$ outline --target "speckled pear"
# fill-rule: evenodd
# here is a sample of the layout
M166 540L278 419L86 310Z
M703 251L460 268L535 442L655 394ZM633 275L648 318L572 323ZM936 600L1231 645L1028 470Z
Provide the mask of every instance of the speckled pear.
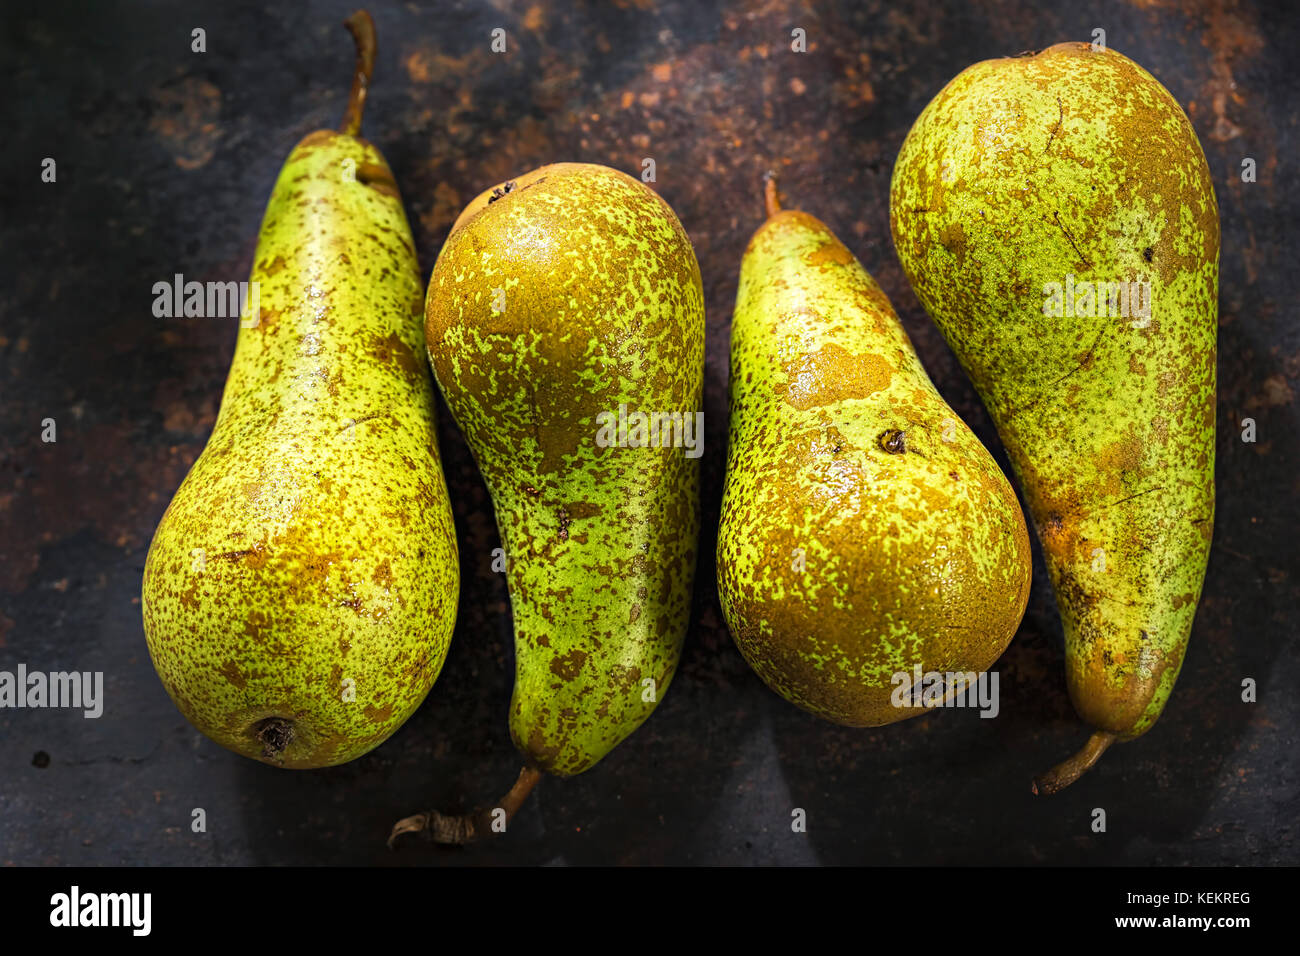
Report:
M1132 739L1149 729L1166 704L1182 663L1206 568L1212 531L1219 226L1209 169L1194 130L1178 103L1147 71L1113 50L1066 42L1034 54L983 61L964 70L931 101L909 133L894 167L890 221L900 260L919 298L969 373L999 430L1036 525L1065 630L1067 683L1075 709L1097 731L1081 752L1035 781L1036 792L1058 791L1088 769L1112 741Z
M698 534L698 427L703 371L704 323L701 277L688 237L668 205L640 181L604 166L564 163L543 167L486 191L466 207L439 255L426 296L426 337L434 374L490 490L504 550L515 637L516 676L509 721L513 739L532 769L564 776L586 771L645 720L662 698L675 671L688 619ZM679 428L646 447L633 424L635 414L676 416ZM630 425L625 443L608 425L623 414Z
M1025 521L1011 487L985 448L935 390L883 291L824 223L802 211L780 210L774 182L768 179L768 217L750 241L742 262L731 336L730 431L717 554L718 586L726 621L744 657L771 688L797 705L832 722L853 726L878 726L911 717L952 695L923 697L913 675L980 673L992 666L1014 636L1029 595L1031 556Z
M311 133L294 148L275 183L259 236L251 279L260 301L242 325L213 434L161 519L146 560L142 599L145 631L154 665L174 702L195 727L230 750L287 769L339 764L366 753L390 736L423 701L443 665L455 620L459 578L455 534L435 437L433 384L423 360L422 290L413 243L392 175L377 148L357 136L374 53L373 25L364 13L347 21L358 43L358 67L344 129Z

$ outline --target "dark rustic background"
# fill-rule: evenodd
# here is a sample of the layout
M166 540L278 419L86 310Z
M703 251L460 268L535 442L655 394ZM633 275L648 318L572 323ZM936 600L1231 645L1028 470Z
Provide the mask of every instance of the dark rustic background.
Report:
M373 3L381 50L364 132L384 150L401 185L426 277L457 210L483 187L548 161L591 160L639 174L643 156L656 158L659 192L674 206L696 246L708 302L704 522L693 622L678 678L649 722L589 774L542 784L504 839L465 852L414 844L389 853L383 840L394 817L432 805L460 809L496 797L518 769L505 722L513 658L505 581L488 568L497 539L489 500L461 438L444 414L440 434L464 560L460 620L446 667L424 706L386 745L348 766L317 772L282 772L227 753L194 731L173 707L151 668L140 623L139 582L153 527L212 428L236 333L233 321L153 318L151 284L179 272L199 281L247 279L261 215L279 165L301 135L340 119L354 53L341 23L353 3L285 3L270 11L245 3L8 4L0 19L0 76L4 77L0 313L0 668L104 670L108 710L97 722L68 711L0 711L0 863L996 863L1251 864L1300 862L1297 840L1297 418L1296 266L1283 232L1300 218L1295 164L1300 20L1292 3L984 3L495 2ZM1060 628L1040 560L1022 629L1001 662L1002 715L993 721L953 709L874 731L836 728L795 709L762 686L730 642L717 605L712 554L724 461L728 330L742 248L760 220L759 174L776 164L790 201L827 220L890 294L941 392L999 456L996 434L964 375L906 285L890 241L886 201L893 159L914 117L948 79L972 62L1093 34L1152 71L1187 109L1208 155L1222 214L1217 522L1207 581L1180 684L1161 722L1141 741L1114 749L1077 787L1049 800L1030 796L1029 777L1075 749L1086 736L1064 693ZM508 30L509 54L489 52L492 28ZM808 54L789 52L791 28L807 30ZM790 832L791 807L807 810L808 834ZM1242 678L1258 681L1259 703L1239 701ZM189 831L193 807L207 809L208 833ZM1258 183L1240 182L1242 157L1257 160ZM1090 832L1092 808L1107 809L1108 833ZM190 52L192 28L207 29L207 53ZM45 156L57 159L57 184L39 181ZM40 441L43 418L57 419L58 443ZM1242 418L1257 421L1258 442L1242 443Z

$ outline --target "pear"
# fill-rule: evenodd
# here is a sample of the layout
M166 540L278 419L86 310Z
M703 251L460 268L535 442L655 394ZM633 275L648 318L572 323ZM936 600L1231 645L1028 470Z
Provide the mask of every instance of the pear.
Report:
M503 545L514 632L516 676L509 714L510 735L526 761L518 783L500 805L507 820L542 773L568 777L590 769L647 718L667 689L677 665L689 615L698 533L698 473L704 346L704 311L700 272L688 237L670 207L642 182L598 164L562 163L543 167L485 191L459 216L438 258L426 294L426 334L430 362L451 413L464 434L490 492ZM392 833L429 830L437 842L467 842L485 830L484 817L448 818L433 812L402 820Z
M1206 568L1212 531L1219 227L1209 169L1193 128L1176 101L1149 73L1121 54L1082 43L1062 43L1037 53L980 62L960 73L927 106L906 138L893 172L890 220L899 258L919 298L967 370L997 426L1036 526L1064 626L1067 682L1075 709L1096 731L1080 753L1038 779L1035 792L1054 792L1084 773L1114 740L1130 740L1149 729L1164 708L1181 666Z
M379 151L357 135L374 59L374 27L363 11L346 21L358 45L357 70L343 128L310 133L293 149L275 184L259 235L251 280L260 301L242 324L213 434L167 508L146 559L142 597L144 627L154 665L174 703L194 726L228 749L279 767L314 768L351 761L384 741L421 703L441 670L455 621L458 583L457 544L434 431L434 386L422 359L421 284L413 243L392 174Z
M824 223L804 212L781 209L774 180L769 175L766 220L751 239L742 260L731 337L729 445L717 553L718 588L726 621L745 659L774 691L813 714L849 726L879 726L917 715L926 707L949 701L1000 656L1013 638L1028 601L1032 558L1024 518L1009 483L985 448L935 390L882 289Z

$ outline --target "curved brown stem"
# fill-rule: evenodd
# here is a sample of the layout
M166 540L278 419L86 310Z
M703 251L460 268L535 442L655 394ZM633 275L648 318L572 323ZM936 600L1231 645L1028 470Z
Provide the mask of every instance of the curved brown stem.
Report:
M765 211L768 218L773 217L781 211L781 205L778 184L778 174L772 170L768 170L764 176L764 193Z
M1036 778L1030 786L1034 794L1049 795L1060 791L1074 782L1095 764L1108 747L1117 739L1117 733L1106 731L1097 731L1089 739L1082 749L1077 753Z
M362 8L353 14L343 23L353 37L356 48L356 62L349 98L340 131L348 136L357 136L360 129L366 97L373 73L377 44L375 27L371 15Z
M466 845L476 841L481 837L492 833L493 814L497 808L504 811L506 825L513 818L529 794L543 775L539 769L525 765L511 789L500 799L495 807L461 815L445 815L433 810L407 817L394 824L387 842L390 850L398 837L406 833L422 833L433 842L448 845Z
M507 823L512 819L530 793L543 776L542 771L534 767L524 765L513 787L504 795L498 803L498 807L505 810Z

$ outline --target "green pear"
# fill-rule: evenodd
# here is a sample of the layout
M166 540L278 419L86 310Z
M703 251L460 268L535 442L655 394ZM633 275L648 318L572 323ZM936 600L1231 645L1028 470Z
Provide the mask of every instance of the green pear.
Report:
M771 688L800 707L829 720L851 726L877 726L901 720L946 701L994 663L1012 639L1028 602L1032 556L1023 515L1009 483L985 448L935 390L883 291L824 223L802 211L780 210L774 180L768 179L768 215L743 254L731 335L729 446L717 552L718 587L727 625L747 661Z
M436 443L433 386L422 358L421 285L413 243L392 174L378 150L357 135L374 56L374 29L368 14L361 11L346 22L358 45L358 64L343 130L311 132L293 149L275 184L261 229L251 280L259 299L242 325L213 434L161 519L146 560L142 599L144 626L153 663L173 701L192 724L224 747L286 769L323 767L355 759L384 741L421 704L441 669L454 625L459 579L453 522Z
M542 772L565 777L588 770L644 721L662 698L675 672L688 620L698 535L698 472L704 345L703 295L699 269L687 235L669 206L640 181L600 165L563 163L543 167L486 191L473 201L454 225L434 268L426 299L426 340L435 377L490 490L503 547L514 629L516 674L509 719L511 735L527 764L514 795L527 791ZM421 816L413 829L438 826Z
M931 101L910 131L897 160L891 189L891 224L899 258L920 300L969 373L997 426L1032 514L1065 628L1067 685L1077 712L1097 731L1081 752L1036 781L1036 793L1057 791L1089 768L1112 741L1134 738L1149 729L1166 704L1180 668L1203 582L1212 532L1219 226L1209 169L1193 128L1175 99L1145 70L1115 51L1066 42L1034 54L983 61L964 70Z

